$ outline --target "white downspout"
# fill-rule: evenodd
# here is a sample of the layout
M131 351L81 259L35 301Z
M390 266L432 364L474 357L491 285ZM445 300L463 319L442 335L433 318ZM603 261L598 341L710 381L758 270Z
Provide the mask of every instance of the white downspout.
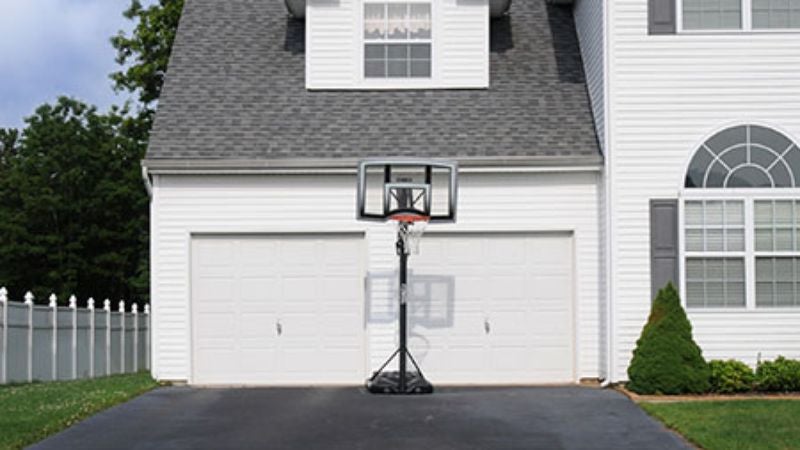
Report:
M606 345L607 349L606 364L606 379L602 382L602 387L607 387L612 383L616 381L614 371L614 363L615 357L614 353L615 345L613 295L613 247L612 243L614 234L612 216L612 173L611 158L613 158L612 150L612 109L610 105L612 101L611 88L612 78L611 65L611 11L610 0L601 0L603 4L603 29L604 91L605 134L604 138L605 148L605 178L604 182L606 195L605 204L606 237L605 241L606 283Z
M143 165L141 169L142 178L149 198L152 200L153 196L153 185L148 173L147 167Z

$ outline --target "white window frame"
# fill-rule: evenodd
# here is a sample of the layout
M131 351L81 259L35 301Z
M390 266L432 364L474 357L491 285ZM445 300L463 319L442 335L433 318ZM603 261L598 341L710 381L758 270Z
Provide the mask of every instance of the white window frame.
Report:
M683 24L683 9L684 0L676 0L676 27L678 33L689 34L731 34L754 33L762 34L777 33L800 33L800 28L753 28L752 13L753 4L751 0L740 0L742 4L742 27L738 29L684 29Z
M710 189L686 188L679 192L679 270L681 281L680 292L683 306L691 313L711 314L716 313L791 313L800 314L800 307L756 307L756 267L755 262L757 257L800 257L800 252L755 252L755 220L754 205L756 201L800 200L800 189L789 188L769 189L760 188L748 189L734 189L730 188ZM701 200L744 201L745 239L745 250L743 254L745 259L745 307L722 307L718 308L687 306L687 282L686 259L694 257L705 258L740 258L743 252L688 252L686 248L685 205L687 201L698 201Z
M436 66L438 56L436 50L437 32L437 6L439 2L435 0L363 0L357 9L358 13L358 58L360 70L358 77L361 87L376 89L424 89L434 87L438 81ZM365 9L366 4L382 4L426 4L431 6L431 37L427 39L405 39L401 40L377 39L368 39L364 37ZM367 77L365 73L365 48L367 44L429 44L431 48L431 77Z

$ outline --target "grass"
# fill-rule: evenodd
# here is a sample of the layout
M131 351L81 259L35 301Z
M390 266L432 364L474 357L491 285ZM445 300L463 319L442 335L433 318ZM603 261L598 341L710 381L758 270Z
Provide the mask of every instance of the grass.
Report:
M645 403L639 404L644 410L684 436L695 444L709 450L768 449L800 449L800 401L792 400L734 400L732 401L710 401L663 403Z
M0 449L12 449L21 448L41 440L111 406L124 402L156 387L157 383L146 373L129 375L121 375L95 379L64 382L41 383L6 386L0 387Z

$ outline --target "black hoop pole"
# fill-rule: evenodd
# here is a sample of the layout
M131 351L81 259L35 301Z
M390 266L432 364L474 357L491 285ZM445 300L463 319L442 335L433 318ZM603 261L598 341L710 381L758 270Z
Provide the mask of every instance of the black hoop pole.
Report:
M399 347L389 358L370 378L367 383L367 387L371 393L392 394L427 394L433 392L433 386L425 379L419 366L410 353L407 346L407 299L408 295L407 276L409 249L404 238L413 222L399 222L399 226L396 245L396 251L400 260L399 275ZM384 373L384 368L396 357L398 357L399 371L395 373ZM409 358L417 371L409 374L408 369L408 362Z
M399 341L400 345L399 354L399 388L401 392L405 392L407 385L407 276L408 252L403 237L403 233L407 233L409 224L404 222L400 224L400 230L398 231L397 252L400 258L399 277L399 291L400 297L399 316Z

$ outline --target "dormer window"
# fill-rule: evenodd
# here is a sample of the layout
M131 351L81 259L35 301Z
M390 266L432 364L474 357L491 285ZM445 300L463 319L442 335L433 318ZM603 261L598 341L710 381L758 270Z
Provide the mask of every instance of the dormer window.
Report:
M366 2L364 6L364 78L430 78L432 74L432 10L430 2Z

